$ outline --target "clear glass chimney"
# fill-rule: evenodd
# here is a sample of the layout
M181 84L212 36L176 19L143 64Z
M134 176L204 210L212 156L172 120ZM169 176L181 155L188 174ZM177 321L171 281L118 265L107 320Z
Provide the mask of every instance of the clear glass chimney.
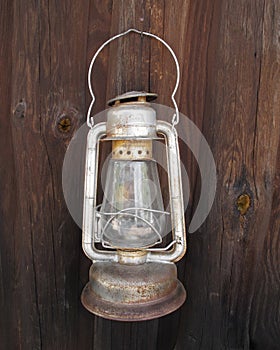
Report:
M110 159L108 168L103 201L101 206L100 213L101 235L104 242L114 247L125 248L136 248L149 247L161 242L162 237L168 233L165 230L165 215L163 201L160 186L157 165L155 161L151 157L151 141L137 142L129 141L116 141L113 145L112 159Z

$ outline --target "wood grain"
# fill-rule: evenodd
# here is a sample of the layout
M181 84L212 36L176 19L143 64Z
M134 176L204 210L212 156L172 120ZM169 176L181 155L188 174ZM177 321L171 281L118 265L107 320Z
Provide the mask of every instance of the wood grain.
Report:
M11 34L10 25L12 22L12 8L8 2L0 2L0 70L1 74L0 85L0 94L1 98L0 109L1 126L0 127L0 158L5 166L1 165L0 170L0 308L1 312L0 323L0 340L3 348L8 348L9 344L16 349L16 343L13 337L17 326L15 314L16 309L14 306L14 297L13 293L15 276L14 255L15 238L13 234L14 225L13 218L15 208L16 196L14 164L13 158L14 154L12 143L10 122L11 112L10 108L11 100L11 79L12 63L10 59L11 55Z
M274 39L274 44L269 47L265 42L272 33L268 34L267 22L277 33L277 24L272 22L269 11L276 11L273 2L217 2L213 8L207 59L207 79L203 126L203 130L210 143L216 162L218 174L218 184L215 203L205 225L196 233L189 237L189 253L186 264L186 276L189 288L189 299L185 306L184 315L181 324L178 349L184 349L187 343L190 349L278 349L278 342L267 339L266 332L254 332L253 319L257 308L255 299L257 295L262 295L258 302L265 297L259 288L258 278L262 268L261 257L269 226L273 188L265 185L266 178L273 182L276 171L276 157L279 141L279 100L277 96L279 89L279 73L276 52L279 56L279 44ZM251 207L243 217L237 209L237 200L240 195L246 193L251 197ZM274 302L274 316L270 315L274 320L279 311L275 297ZM275 326L272 321L267 323L265 327ZM272 249L275 255L277 251L276 244ZM277 82L270 77L278 75ZM255 320L258 325L262 319ZM278 291L273 286L274 294ZM186 330L183 325L188 325Z
M190 350L245 349L270 350L279 349L280 310L279 301L280 275L279 263L280 153L280 5L274 0L154 1L97 0L62 2L48 0L29 2L2 0L0 4L1 39L0 44L0 153L2 162L0 172L0 349L103 349L163 349ZM86 74L91 57L100 45L111 36L131 27L135 27L159 35L169 43L177 54L181 69L181 82L177 96L180 111L188 116L203 132L212 150L216 162L218 179L216 198L211 212L203 226L195 233L188 236L188 254L178 265L179 278L187 288L188 300L180 310L161 319L137 323L114 322L93 316L80 305L80 293L88 278L89 261L81 250L81 232L69 215L63 198L61 176L64 154L74 132L83 124L90 99L86 84ZM92 81L96 97L93 114L105 109L107 99L129 90L147 90L159 93L158 103L172 106L170 98L175 81L175 66L169 53L159 42L133 34L113 43L100 54L93 72ZM195 210L200 194L200 178L196 161L189 150L181 142L181 155L190 179L191 196L186 215L188 225ZM237 199L246 194L251 199L248 210L239 212ZM185 128L183 119L180 127Z

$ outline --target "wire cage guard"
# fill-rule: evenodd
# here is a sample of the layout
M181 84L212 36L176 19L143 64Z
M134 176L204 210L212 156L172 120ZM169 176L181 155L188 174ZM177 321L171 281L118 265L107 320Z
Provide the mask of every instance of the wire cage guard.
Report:
M172 231L173 238L172 243L168 245L168 249L164 248L147 248L147 261L177 261L183 256L186 250L186 244L184 218L184 210L182 194L182 187L177 134L171 124L163 121L157 121L156 127L157 133L165 135L166 141L166 148L167 152L170 195ZM93 260L104 260L117 261L117 255L115 251L104 251L96 248L95 243L100 242L100 234L97 230L97 225L98 215L103 214L98 212L96 202L97 176L98 172L97 166L98 162L99 144L99 140L106 135L106 123L99 123L89 130L88 134L86 158L86 169L84 194L83 241L83 248L87 256ZM114 215L119 215L122 213L114 213ZM140 209L145 210L145 208Z

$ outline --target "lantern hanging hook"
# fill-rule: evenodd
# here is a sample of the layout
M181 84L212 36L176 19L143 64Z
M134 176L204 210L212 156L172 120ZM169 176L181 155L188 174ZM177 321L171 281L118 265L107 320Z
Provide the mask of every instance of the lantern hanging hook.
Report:
M177 76L175 86L171 97L175 110L172 120L172 125L174 130L176 126L179 122L179 111L175 97L179 85L180 79L180 69L177 57L172 48L161 38L151 33L138 30L139 29L131 28L114 36L110 38L105 42L101 45L92 58L89 66L88 75L88 86L89 90L92 100L88 109L87 116L87 124L91 129L94 125L94 120L91 116L91 111L93 106L95 102L95 96L92 88L91 81L91 77L93 66L97 57L104 47L116 39L117 39L132 32L139 34L143 37L144 35L155 39L159 41L168 49L172 56L174 60L176 67Z

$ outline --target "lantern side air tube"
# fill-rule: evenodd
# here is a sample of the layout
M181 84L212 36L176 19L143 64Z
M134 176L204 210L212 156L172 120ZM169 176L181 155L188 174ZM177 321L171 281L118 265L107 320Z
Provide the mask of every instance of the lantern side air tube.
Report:
M167 250L168 251L155 250L151 249L148 254L147 261L151 262L151 261L174 262L179 261L184 255L187 249L185 228L184 211L184 206L182 194L182 184L178 141L176 129L169 123L162 121L157 121L157 125L156 127L157 133L162 134L166 137L166 142L168 162L170 197L171 212L172 226L174 228L173 237L176 243L171 251Z
M82 247L87 257L93 261L100 261L104 260L117 262L118 258L115 252L105 251L100 252L95 248L93 238L94 240L95 229L96 217L95 219L96 209L95 211L96 205L95 191L97 184L98 158L98 140L104 135L106 135L106 122L95 125L91 130L90 128L87 139L86 165L85 170L85 181L83 214L83 224ZM92 218L91 220L87 220L87 218Z

